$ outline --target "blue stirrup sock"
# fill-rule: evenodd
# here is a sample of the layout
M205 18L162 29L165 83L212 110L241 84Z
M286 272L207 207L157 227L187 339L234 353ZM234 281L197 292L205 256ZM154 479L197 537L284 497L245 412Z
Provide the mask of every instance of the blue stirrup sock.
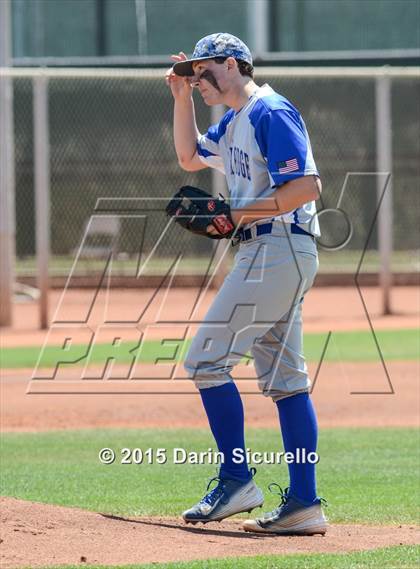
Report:
M239 464L232 461L234 457L232 453L235 448L243 449L243 457L245 457L244 424L244 414L242 401L238 390L235 383L231 382L218 386L199 390L201 397L209 422L210 427L218 447L218 450L224 454L224 464L221 465L219 476L223 478L235 479L244 482L248 481L251 477L246 460Z
M306 455L316 451L318 434L317 419L313 405L308 393L302 393L276 401L279 414L282 435L285 452L291 452L296 456L296 449L306 449ZM290 480L290 487L289 494L305 505L310 505L317 498L316 491L316 481L315 464L307 462L303 463L294 462L288 464Z

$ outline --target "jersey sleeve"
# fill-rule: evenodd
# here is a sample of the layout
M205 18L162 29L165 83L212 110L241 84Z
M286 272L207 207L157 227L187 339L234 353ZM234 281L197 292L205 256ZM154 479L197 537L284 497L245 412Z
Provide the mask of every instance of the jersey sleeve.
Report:
M215 168L224 174L225 170L223 160L220 154L220 148L219 143L221 135L220 134L220 124L216 124L211 126L205 134L200 136L197 141L197 152L201 161L208 166Z
M319 175L313 158L311 146L307 131L304 123L298 112L281 109L276 109L265 113L260 117L255 127L255 135L257 143L263 156L266 161L272 187L280 186L289 181L312 174Z

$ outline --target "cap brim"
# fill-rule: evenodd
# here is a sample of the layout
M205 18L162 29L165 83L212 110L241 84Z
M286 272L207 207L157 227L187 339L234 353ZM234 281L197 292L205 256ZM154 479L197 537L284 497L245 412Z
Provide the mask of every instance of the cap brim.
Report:
M215 58L215 56L210 56L208 57L192 58L187 60L178 62L173 65L173 70L177 75L182 76L194 76L194 73L192 65L194 62L206 60Z

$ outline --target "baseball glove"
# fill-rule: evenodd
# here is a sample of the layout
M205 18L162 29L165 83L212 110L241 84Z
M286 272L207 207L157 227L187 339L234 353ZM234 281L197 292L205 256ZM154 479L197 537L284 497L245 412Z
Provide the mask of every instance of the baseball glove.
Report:
M212 196L203 190L190 186L183 186L173 197L166 207L166 213L184 228L194 233L214 239L230 238L236 229L232 219L229 206L222 195L218 198ZM208 226L215 228L216 232L209 233Z

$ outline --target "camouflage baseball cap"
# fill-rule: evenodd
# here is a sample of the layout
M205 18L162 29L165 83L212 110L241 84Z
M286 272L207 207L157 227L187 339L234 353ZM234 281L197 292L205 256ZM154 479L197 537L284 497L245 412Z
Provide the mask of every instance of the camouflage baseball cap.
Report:
M216 33L207 36L199 40L195 47L192 57L190 59L176 63L173 67L175 74L182 76L194 76L192 65L194 61L210 59L218 57L233 57L237 60L241 60L253 65L252 56L248 47L238 38L228 33Z

